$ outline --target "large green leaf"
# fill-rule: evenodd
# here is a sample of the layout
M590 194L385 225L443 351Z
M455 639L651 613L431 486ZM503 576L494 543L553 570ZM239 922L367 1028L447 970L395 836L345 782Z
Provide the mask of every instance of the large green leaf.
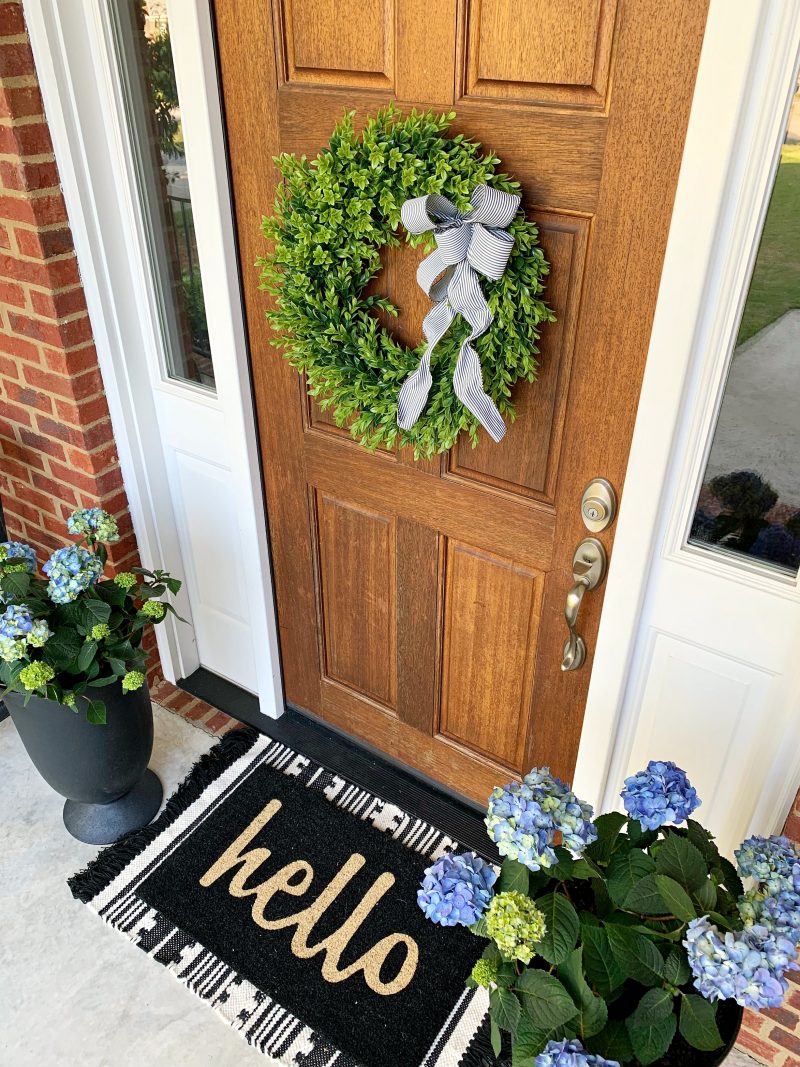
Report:
M498 893L502 892L517 891L527 896L529 884L529 870L518 861L506 857L502 863L500 875L496 889Z
M557 976L569 993L578 1009L578 1017L570 1022L577 1032L577 1036L583 1041L589 1036L600 1032L605 1026L608 1019L608 1010L605 1002L601 997L594 994L585 979L582 956L584 951L579 947L573 950L568 957L557 969Z
M701 914L705 914L716 908L718 894L716 885L711 879L707 879L699 888L695 893L695 897L699 905Z
M701 996L693 994L684 994L682 1000L679 1025L681 1034L693 1047L703 1051L712 1051L722 1046L723 1042L716 1021L716 1006L711 1003Z
M687 819L687 836L689 841L696 846L710 866L716 865L721 857L712 835L697 820Z
M690 892L698 889L708 876L708 867L699 849L687 839L672 832L659 847L656 857L656 867L658 872L674 879Z
M111 605L103 600L95 598L87 598L81 602L83 611L83 616L82 621L87 631L96 625L107 623L111 614Z
M86 670L94 658L97 651L98 645L96 641L85 641L77 656L77 664L78 670L82 672Z
M611 856L617 844L620 831L627 821L626 816L619 812L613 811L602 815L593 821L598 833L597 840L587 847L585 851L588 856L597 862L606 862Z
M688 894L680 884L672 878L663 874L656 874L655 879L658 889L670 914L687 923L696 917L696 910Z
M673 994L662 988L654 988L645 992L636 1008L629 1018L635 1026L645 1026L658 1021L672 1013L673 1005Z
M59 630L47 641L43 648L43 657L51 665L58 670L67 668L76 659L84 644L83 639L78 633L68 630Z
M635 1056L639 1063L645 1067L664 1055L671 1043L677 1028L677 1020L674 1014L670 1014L662 1018L644 1025L636 1025L630 1018L625 1021Z
M521 1011L520 1003L514 993L504 988L494 988L490 994L490 1012L492 1018L499 1028L513 1034L516 1030L520 1019Z
M584 966L590 982L604 996L608 996L623 984L626 978L626 974L619 965L611 952L606 931L601 927L594 927L583 925L582 935L584 954Z
M522 1006L528 1017L537 1029L546 1030L561 1026L576 1016L578 1011L569 994L559 980L543 971L534 969L526 969L518 978L516 987L520 995Z
M660 984L664 977L664 960L656 947L646 936L616 924L606 923L605 928L610 948L615 960L626 975L642 984L650 986Z
M116 607L123 607L126 597L126 591L119 586L112 580L105 580L96 584L93 588L94 592L99 598Z
M12 598L20 601L25 600L29 591L31 582L31 575L26 571L20 571L3 575L0 581L0 588L2 592Z
M635 912L640 915L655 916L670 914L670 909L665 902L658 885L655 874L648 874L632 887L624 901L624 907L628 910Z
M740 877L735 866L726 857L719 857L716 865L722 877L720 879L731 895L738 898L745 891Z
M613 856L607 870L607 886L609 894L616 905L622 907L631 891L642 879L655 870L655 861L646 853L635 848L626 851L622 851Z
M87 718L90 723L96 725L105 725L107 721L106 706L104 702L100 700L92 700L88 702L87 713Z
M579 919L576 910L562 893L554 892L537 899L536 904L544 914L546 925L545 937L535 945L535 952L552 964L558 964L566 960L577 942L580 926Z
M689 980L691 973L685 949L682 946L676 945L670 951L665 962L665 980L673 986L678 987L682 985Z
M586 1046L589 1051L606 1059L622 1063L633 1059L633 1050L627 1028L623 1020L610 1020L600 1033L587 1039Z

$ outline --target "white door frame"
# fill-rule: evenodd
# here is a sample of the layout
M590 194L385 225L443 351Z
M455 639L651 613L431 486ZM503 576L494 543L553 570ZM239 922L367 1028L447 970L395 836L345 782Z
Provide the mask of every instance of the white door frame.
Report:
M744 293L754 240L763 210L800 28L800 0L712 0L608 581L575 777L576 790L600 808L614 803L619 769L625 765L636 726L636 710L626 698L649 572L655 559L669 549L665 540L677 499L687 508L686 464L704 447L729 356L730 322ZM131 188L121 188L115 203L91 170L98 140L113 157L118 154L119 118L89 104L107 82L108 57L98 16L99 0L23 0L89 306L135 531L145 565L175 558L168 521L157 521L169 504L162 455L155 455L150 436L153 422L151 388L124 353L153 342L141 280L142 263L127 244L135 201ZM214 45L207 0L171 2L169 16L182 24L174 60L193 91L186 101L192 111L196 152L204 154L206 179L191 188L210 224L220 255L215 311L224 321L238 358L218 379L235 416L242 506L247 509L253 565L251 610L260 636L261 710L276 716L283 706L255 425L238 288L238 272L214 61ZM764 809L774 829L787 809L800 766L791 766L772 783ZM160 630L159 648L168 678L180 676L187 656L174 629ZM118 225L108 226L110 208Z
M163 566L177 574L184 573L155 403L155 389L202 396L191 384L154 378L153 369L163 365L163 348L137 189L126 146L126 120L120 94L105 0L25 0L24 9L83 283L136 538L144 567ZM181 93L182 120L191 137L191 171L201 177L191 187L212 349L226 358L215 358L216 402L224 418L238 509L239 544L220 544L220 552L243 553L249 575L246 610L251 627L261 712L276 718L284 709L254 411L252 401L223 128L217 82L211 14L205 0L170 0L168 6L177 83L192 89ZM188 675L200 664L191 627L170 619L156 630L163 671L171 682ZM189 604L182 592L178 608L187 616Z
M648 578L661 559L670 557L739 582L758 582L774 594L779 584L742 563L735 574L709 552L698 553L684 547L697 487L715 421L783 137L800 48L800 1L790 0L712 0L704 40L610 570L575 777L577 792L605 810L619 803L618 795L639 724L641 688L632 686L633 667L648 591ZM781 829L800 780L800 716L795 715L783 738L785 758L762 783L761 801L749 817L753 831L770 832ZM784 593L800 601L798 583L788 580Z

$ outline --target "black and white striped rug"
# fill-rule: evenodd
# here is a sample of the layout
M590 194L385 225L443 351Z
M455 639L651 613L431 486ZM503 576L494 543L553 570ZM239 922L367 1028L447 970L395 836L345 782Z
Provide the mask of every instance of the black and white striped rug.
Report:
M87 869L69 880L73 894L209 1004L272 1063L296 1067L479 1067L495 1062L487 1038L487 991L464 986L481 944L465 928L444 929L427 922L416 904L416 890L426 865L458 844L434 827L346 781L305 756L252 730L232 731L199 761L153 825L104 850Z

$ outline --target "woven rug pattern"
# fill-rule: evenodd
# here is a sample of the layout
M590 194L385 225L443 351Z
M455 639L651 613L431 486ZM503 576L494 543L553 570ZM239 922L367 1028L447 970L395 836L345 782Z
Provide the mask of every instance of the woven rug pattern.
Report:
M362 1061L336 1047L331 1040L282 1005L157 908L143 899L139 892L144 882L221 806L256 773L268 767L321 796L338 810L358 819L376 833L385 834L404 847L432 861L458 844L433 826L336 775L309 758L253 730L243 729L229 733L197 763L154 824L105 849L89 867L69 880L72 894L200 997L271 1062L286 1067L362 1067ZM421 1061L416 1055L407 1067L483 1067L494 1062L487 1037L487 991L463 988ZM401 1020L398 1029L414 1025L412 1020Z

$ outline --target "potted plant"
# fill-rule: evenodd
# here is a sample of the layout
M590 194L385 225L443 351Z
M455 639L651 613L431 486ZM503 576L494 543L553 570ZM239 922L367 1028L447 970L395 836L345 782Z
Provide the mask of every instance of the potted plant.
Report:
M45 577L37 576L36 552L24 543L11 541L0 544L0 679L2 694L21 739L35 766L51 787L66 797L64 823L73 836L91 843L109 843L148 823L157 812L163 795L160 781L147 767L153 744L153 717L145 673L146 653L141 642L146 625L160 623L173 608L163 597L178 592L182 583L165 572L136 569L105 578L108 545L120 539L115 519L100 508L76 510L67 521L68 531L76 537L73 543L56 551L42 568Z
M444 855L426 870L417 901L430 919L445 926L463 924L488 941L468 983L488 989L492 1049L505 1059L509 1046L514 1067L602 1067L606 1064L715 1064L727 1054L738 1032L743 1008L764 1009L779 1006L787 989L786 971L798 968L795 960L800 934L800 851L787 837L749 838L736 853L739 868L720 854L711 834L690 815L701 804L685 773L672 763L651 761L645 770L627 779L621 795L627 815L615 810L592 821L592 809L544 767L492 793L485 824L503 859L500 870L474 853Z

